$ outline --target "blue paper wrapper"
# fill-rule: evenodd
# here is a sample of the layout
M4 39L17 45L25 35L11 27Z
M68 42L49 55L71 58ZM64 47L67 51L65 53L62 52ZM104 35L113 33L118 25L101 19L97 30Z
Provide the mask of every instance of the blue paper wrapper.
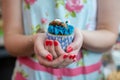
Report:
M67 46L71 43L72 43L74 36L74 34L68 35L56 35L48 33L47 34L47 38L51 40L56 40L60 43L63 50L65 50Z

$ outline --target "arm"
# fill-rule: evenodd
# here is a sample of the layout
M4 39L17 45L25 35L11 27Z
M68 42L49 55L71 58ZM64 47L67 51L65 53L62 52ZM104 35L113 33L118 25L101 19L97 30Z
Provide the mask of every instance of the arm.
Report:
M22 5L22 0L2 0L2 10L3 14L2 12L4 22L3 27L4 25L4 40L6 49L8 50L11 55L16 56L27 56L32 54L34 50L33 45L34 45L33 42L33 38L36 36L25 36L23 33L22 18L22 14L21 9L22 11L21 7L22 9L21 3Z
M95 31L82 31L84 39L83 47L89 50L100 52L104 51L111 48L112 46L116 41L118 33L118 27L120 23L120 13L119 9L120 7L119 3L120 1L118 0L98 0L98 10L97 25L97 30Z

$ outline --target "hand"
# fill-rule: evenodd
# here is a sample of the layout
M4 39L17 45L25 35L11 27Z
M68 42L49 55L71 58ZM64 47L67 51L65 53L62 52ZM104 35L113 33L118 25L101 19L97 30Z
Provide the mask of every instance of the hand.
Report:
M53 58L54 59L58 58L57 52L56 54L54 47L55 49L55 42L52 40L46 39L45 41L45 45L44 45L46 50L47 50L52 54Z
M82 46L83 42L83 36L80 30L76 28L75 29L75 34L73 42L67 47L66 51L68 54L67 58L64 60L64 64L63 62L60 67L64 67L70 64L75 61L76 61L76 59L77 55L81 55L77 53L80 53L80 50Z
M53 60L53 55L52 57L51 53L48 53L50 52L46 50L44 46L44 42L46 38L45 36L47 35L44 33L40 33L36 35L35 34L34 41L34 50L36 54L40 64L46 66L47 67L58 68L59 65L64 62L64 58L63 60L64 55L59 56L58 58Z
M42 56L42 57L47 59L48 61L52 61L53 59L53 55L52 57L51 53L48 52L44 47L44 42L46 38L46 34L44 33L38 33L36 37L35 39L34 37L34 50L37 55Z
M39 61L40 64L46 67L55 68L59 68L59 67L64 61L64 57L63 59L64 55L62 55L55 59L51 61L49 61L41 56L37 55L37 57Z
M46 39L45 44L45 49L49 51L53 56L54 60L55 59L62 55L63 54L67 53L63 50L62 49L59 42L56 40L52 40Z

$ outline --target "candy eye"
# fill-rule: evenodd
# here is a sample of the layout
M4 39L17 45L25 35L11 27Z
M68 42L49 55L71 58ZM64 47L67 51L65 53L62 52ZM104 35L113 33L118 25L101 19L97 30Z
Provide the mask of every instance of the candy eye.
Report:
M64 23L69 24L70 24L70 21L68 20Z

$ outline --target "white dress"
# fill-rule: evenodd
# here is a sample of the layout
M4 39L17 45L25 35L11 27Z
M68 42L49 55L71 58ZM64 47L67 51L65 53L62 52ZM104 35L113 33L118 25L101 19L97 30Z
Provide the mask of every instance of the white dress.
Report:
M92 31L96 29L96 18L97 4L97 0L24 0L23 3L23 20L24 24L23 24L26 36L27 35L31 35L36 33L40 31L41 32L46 31L49 23L50 22L55 19L60 19L63 21L70 20L71 24L72 24L82 30L87 30ZM101 58L102 54L101 53L97 53L83 49L80 53L79 53L77 62L75 62L71 64L65 68L57 69L48 68L43 66L38 63L38 61L35 56L27 57L21 57L17 59L14 73L13 78L13 80L100 80L101 76L100 74L101 66Z

